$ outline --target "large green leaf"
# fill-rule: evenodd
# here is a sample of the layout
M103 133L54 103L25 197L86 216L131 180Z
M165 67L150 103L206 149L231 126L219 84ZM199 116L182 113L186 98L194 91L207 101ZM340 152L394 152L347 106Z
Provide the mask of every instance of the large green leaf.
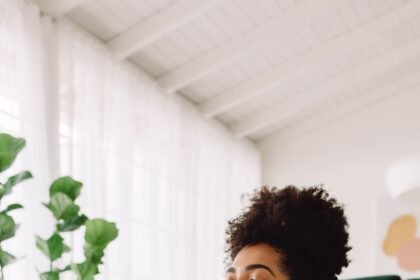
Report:
M49 209L50 209L56 219L64 219L64 220L73 218L73 217L77 216L80 209L80 207L75 204L74 203L66 194L59 192L59 193L52 194L51 199L49 204L43 204Z
M57 280L61 279L59 277L59 272L57 271L53 271L49 272L45 272L40 274L40 279L43 280Z
M104 248L112 241L117 238L118 234L118 230L115 223L109 222L103 219L94 219L88 220L85 224L86 226L85 239L89 244L94 245L98 247Z
M5 213L0 213L0 241L3 241L8 239L14 236L18 228L13 218Z
M85 237L86 242L84 246L84 253L86 260L91 262L97 265L102 264L102 259L104 256L104 251L108 244L112 241L117 238L118 234L118 230L115 224L107 221L103 219L94 219L92 220L88 220L85 224L86 228Z
M37 248L43 252L51 261L54 261L60 258L63 254L64 253L70 251L70 248L65 244L63 239L59 234L55 233L47 240L45 240L38 236L36 236L36 244Z
M12 192L12 188L19 183L33 177L31 173L28 171L24 171L16 175L9 177L6 183L4 184L0 184L0 199L4 196L9 194Z
M6 209L1 212L2 213L7 213L14 210L18 209L22 209L24 207L20 204L12 204L10 205L9 205Z
M85 215L80 215L82 216L75 216L68 219L66 219L57 223L57 230L61 232L64 232L73 231L81 227L88 219Z
M65 194L74 201L80 194L81 189L82 187L82 183L73 179L72 177L66 176L67 177L62 177L58 179L53 182L50 188L50 196L52 196L57 193L63 193Z
M12 165L20 151L25 147L26 143L24 139L20 138L16 138L8 134L2 133L0 133L0 172L1 172L7 169Z
M16 257L15 257L9 253L1 249L0 250L0 266L3 267L4 267L16 261L17 260Z
M82 263L73 265L72 268L72 269L75 273L78 280L93 280L95 275L98 273L98 269L96 265L90 262L84 262Z
M22 171L24 172L20 172L20 173L10 177L8 179L1 189L0 190L0 198L4 196L5 195L9 194L12 192L12 188L19 183L29 179L33 178L31 172L27 171Z

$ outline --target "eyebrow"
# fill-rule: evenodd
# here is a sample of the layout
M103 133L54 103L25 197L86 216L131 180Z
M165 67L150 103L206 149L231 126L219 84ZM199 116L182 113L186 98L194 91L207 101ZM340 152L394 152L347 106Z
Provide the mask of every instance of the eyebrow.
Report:
M274 273L273 272L268 266L261 264L251 264L253 265L248 265L245 270L247 271L251 271L257 269L262 269L266 270L275 277ZM234 267L230 267L227 271L227 273L236 273L236 269Z

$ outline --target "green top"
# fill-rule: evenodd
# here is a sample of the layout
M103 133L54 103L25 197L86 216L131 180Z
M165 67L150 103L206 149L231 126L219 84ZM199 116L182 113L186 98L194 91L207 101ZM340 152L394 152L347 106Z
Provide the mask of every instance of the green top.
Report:
M388 275L384 276L373 276L371 277L357 278L351 280L400 280L402 279L398 276L394 275Z

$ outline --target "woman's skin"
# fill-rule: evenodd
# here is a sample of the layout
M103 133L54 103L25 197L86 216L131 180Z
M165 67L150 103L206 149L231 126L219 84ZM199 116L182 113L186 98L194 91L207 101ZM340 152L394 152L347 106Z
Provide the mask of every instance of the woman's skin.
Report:
M242 249L235 258L231 267L227 270L226 277L227 280L289 280L288 276L283 272L280 269L279 265L281 256L273 248L266 244L256 244L258 245L249 246Z

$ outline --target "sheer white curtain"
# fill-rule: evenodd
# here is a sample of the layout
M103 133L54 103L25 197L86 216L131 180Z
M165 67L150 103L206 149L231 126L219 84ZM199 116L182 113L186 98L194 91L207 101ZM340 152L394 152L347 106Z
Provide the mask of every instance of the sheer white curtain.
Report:
M111 245L101 279L220 279L223 275L223 242L226 219L238 210L240 193L260 184L259 154L252 143L234 140L226 129L219 124L205 120L192 106L176 96L166 96L152 79L132 65L116 60L103 44L70 23L63 21L54 24L46 17L41 19L36 5L25 5L23 0L0 0L0 130L28 138L28 145L15 170L30 169L36 178L18 188L12 199L21 201L26 207L17 217L22 224L16 239L7 244L18 256L27 256L8 269L10 279L38 279L35 268L46 269L45 262L34 246L34 233L46 236L51 233L52 223L48 213L39 202L47 200L47 189L52 179L59 175L71 175L85 183L81 198L82 209L91 217L101 216L117 222L120 232L118 240ZM74 236L73 244L79 248L72 257L76 260L82 256L81 234Z
M38 7L34 5L26 5L23 0L0 0L0 131L10 133L27 139L27 146L8 175L27 169L31 170L34 175L34 179L16 187L12 196L6 198L10 202L18 202L26 206L24 210L17 211L13 214L21 225L16 237L4 244L7 249L21 259L14 264L7 267L5 271L6 279L37 279L36 267L46 270L47 264L35 248L34 234L44 235L49 234L52 228L50 216L40 203L48 198L48 187L52 178L53 169L57 170L57 149L58 145L54 144L57 137L51 137L54 129L53 123L57 121L57 115L52 114L52 89L50 85L49 67L50 57L45 55L46 50L51 51L47 43L49 35L46 31L51 30L51 24L48 19L41 20Z
M234 140L226 129L217 124L206 121L189 105L174 97L165 96L153 80L131 65L114 59L102 44L69 23L61 22L59 26L60 96L62 103L62 150L67 152L63 159L64 173L69 173L86 183L82 198L84 207L91 216L100 215L105 216L117 222L122 235L109 251L106 270L107 279L219 279L223 277L224 230L227 218L232 212L232 201L239 200L239 192L258 186L259 182L259 162L258 153L252 144Z

